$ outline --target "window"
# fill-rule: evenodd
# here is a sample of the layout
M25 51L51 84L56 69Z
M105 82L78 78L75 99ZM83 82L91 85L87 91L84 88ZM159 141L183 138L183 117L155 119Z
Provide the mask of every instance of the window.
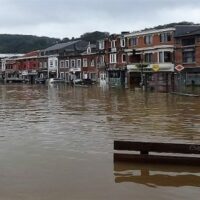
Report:
M152 55L154 54L150 53L146 53L144 56L144 59L146 63L151 63L152 61Z
M60 61L60 67L63 68L64 68L64 61Z
M110 54L110 63L116 63L117 61L117 55L115 54Z
M81 66L81 59L77 59L77 67L80 68Z
M94 59L92 59L91 62L91 67L94 67L95 65Z
M69 81L69 75L66 71L65 76L65 80L68 81Z
M194 48L186 48L188 49L184 49L183 52L183 63L194 63L195 61L195 52Z
M130 46L136 46L138 43L138 38L136 37L132 37L134 38L130 38Z
M172 62L172 53L167 51L163 51L165 52L159 52L159 62L162 63L168 62Z
M83 61L83 67L87 67L87 58L84 58Z
M43 67L43 63L41 62L39 62L39 68L42 68Z
M145 36L144 37L144 43L148 45L152 44L152 38L153 40L152 35L147 35Z
M90 54L91 52L91 47L88 47L87 50L87 54Z
M58 65L58 61L56 59L55 61L55 67L59 66Z
M53 65L53 60L50 60L50 67L54 66Z
M75 59L71 60L71 68L75 68L75 60L73 60Z
M104 64L104 55L101 55L99 58L99 62L101 65Z
M120 78L120 72L118 71L113 71L109 73L109 78Z
M61 72L60 74L60 78L63 79L64 79L64 72Z
M194 37L190 38L182 39L182 45L184 46L195 45L195 38Z
M91 73L90 76L92 80L96 80L96 73Z
M126 61L126 54L122 54L122 63L125 63Z
M170 41L171 41L172 38L171 33L167 32L163 33L161 33L160 36L160 42L163 43Z
M116 46L116 42L117 41L113 40L111 42L111 48L115 48Z
M99 41L99 49L102 49L100 50L104 49L104 40L100 40L102 41Z
M120 45L121 47L125 47L125 38L121 38L120 41Z
M65 67L68 68L69 68L69 60L65 60Z

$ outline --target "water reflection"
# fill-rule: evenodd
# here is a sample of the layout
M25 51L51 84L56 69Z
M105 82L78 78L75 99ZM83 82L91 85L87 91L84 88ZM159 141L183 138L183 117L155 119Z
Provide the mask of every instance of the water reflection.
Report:
M118 183L130 182L134 183L141 184L151 187L156 187L161 186L166 187L180 187L187 186L200 187L200 168L198 167L179 166L173 165L162 165L140 164L136 163L132 164L128 163L116 162L114 164L114 170L115 182Z
M118 88L102 88L93 86L89 88L73 87L65 85L6 85L0 85L0 164L0 193L2 199L16 200L35 199L80 199L107 199L128 200L134 197L138 199L149 199L149 195L154 199L168 199L172 200L185 199L199 199L200 192L196 182L193 187L188 187L186 192L185 187L170 187L171 198L165 198L162 192L169 193L168 187L156 188L156 197L154 188L147 187L143 184L116 184L113 180L113 141L122 139L143 141L189 143L200 143L200 106L198 98L180 97L162 93L143 93L143 91ZM132 173L125 176L117 169L115 177L132 177ZM195 171L192 175L199 176ZM177 175L190 175L189 173L183 174ZM173 174L166 172L169 176ZM187 196L182 198L182 194Z

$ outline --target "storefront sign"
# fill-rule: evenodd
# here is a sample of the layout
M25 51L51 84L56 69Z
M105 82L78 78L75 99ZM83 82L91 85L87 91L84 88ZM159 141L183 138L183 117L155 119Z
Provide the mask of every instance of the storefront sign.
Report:
M157 64L153 64L152 66L152 70L155 72L159 71L160 69L159 65Z

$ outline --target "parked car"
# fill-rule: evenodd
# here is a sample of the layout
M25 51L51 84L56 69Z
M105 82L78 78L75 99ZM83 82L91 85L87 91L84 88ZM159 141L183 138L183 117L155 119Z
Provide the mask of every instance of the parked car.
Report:
M74 84L85 85L92 85L94 82L90 79L76 79L75 81L74 79Z
M59 83L64 82L64 79L58 78L50 78L49 81L50 84L55 83Z
M36 78L35 81L36 84L45 84L46 80L47 79L41 78Z

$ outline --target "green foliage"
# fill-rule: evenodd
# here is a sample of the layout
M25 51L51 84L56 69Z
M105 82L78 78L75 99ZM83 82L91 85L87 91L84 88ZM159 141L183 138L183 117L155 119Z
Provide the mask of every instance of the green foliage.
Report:
M106 32L102 32L97 31L90 33L86 33L80 36L80 38L74 38L74 37L70 40L70 39L66 37L61 40L57 38L41 37L29 35L20 35L4 34L0 34L0 53L25 53L30 52L36 50L41 50L51 46L57 43L70 42L68 41L74 40L81 39L89 42L89 41L94 44L99 40L102 39L108 35L110 35Z
M181 22L177 22L161 25L159 25L152 28L145 28L144 30L161 29L168 28L172 28L178 25L198 25L200 24L196 24L192 22L183 21Z
M95 44L97 41L102 39L108 36L110 34L107 32L94 31L96 32L91 32L85 33L79 37L82 38L80 39L93 43L91 44Z
M55 44L55 43L60 42L60 40L55 38L44 37L40 37L29 35L18 35L4 34L0 34L0 53L26 53L35 50L43 49Z

